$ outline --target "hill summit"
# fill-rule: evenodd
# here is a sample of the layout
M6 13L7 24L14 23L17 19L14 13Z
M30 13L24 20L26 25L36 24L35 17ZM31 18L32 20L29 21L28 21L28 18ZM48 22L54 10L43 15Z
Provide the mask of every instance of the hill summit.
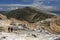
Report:
M6 13L3 14L5 15L9 18L15 18L19 20L23 20L34 23L35 22L43 20L49 18L55 17L55 15L50 14L46 12L40 10L36 8L30 7L27 7L23 8L10 11Z

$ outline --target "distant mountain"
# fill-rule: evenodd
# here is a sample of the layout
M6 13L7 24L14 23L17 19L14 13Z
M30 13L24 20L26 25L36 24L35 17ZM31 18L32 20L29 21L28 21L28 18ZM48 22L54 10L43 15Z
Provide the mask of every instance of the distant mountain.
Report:
M35 22L43 20L48 18L57 17L55 15L48 13L50 12L45 12L33 7L26 7L24 8L18 9L10 11L4 14L3 12L3 14L7 16L9 18L15 18L19 20L24 20L30 22Z

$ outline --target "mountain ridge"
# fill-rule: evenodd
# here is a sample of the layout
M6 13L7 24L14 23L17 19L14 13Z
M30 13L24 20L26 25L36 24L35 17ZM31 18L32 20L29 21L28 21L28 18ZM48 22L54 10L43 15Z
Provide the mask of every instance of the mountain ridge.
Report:
M10 11L6 13L3 13L3 15L5 15L9 18L15 18L19 20L23 20L34 23L35 22L43 20L49 18L51 18L57 16L49 13L50 12L45 12L40 10L36 8L30 7L26 7L24 8L18 9Z

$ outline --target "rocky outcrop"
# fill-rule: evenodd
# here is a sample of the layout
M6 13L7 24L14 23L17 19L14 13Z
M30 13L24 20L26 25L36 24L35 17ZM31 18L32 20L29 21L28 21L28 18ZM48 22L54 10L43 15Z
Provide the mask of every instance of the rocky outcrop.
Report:
M2 20L0 20L0 31L4 31L7 32L8 30L9 25L10 27L11 21L7 19L6 19Z
M26 21L22 20L18 20L14 18L9 19L13 22L18 23L24 25L28 28L32 30L36 30L38 27L37 28L38 25L34 23L30 23Z
M4 15L0 14L0 19L6 19L8 18Z
M58 33L56 34L60 34L60 18L56 18L58 19L54 19L50 24L50 28L52 31L53 32Z
M14 18L6 19L8 18L4 15L0 14L0 18L4 20L0 20L0 26L6 27L10 26L10 24L14 22L20 24L25 25L28 29L32 30L36 30L40 28L41 27L40 24L38 25L35 23L29 23L28 21L22 20L18 20ZM48 30L47 31L51 32L49 33L60 34L60 20L59 22L60 18L56 19L56 18L50 22L50 27L45 27L43 28Z

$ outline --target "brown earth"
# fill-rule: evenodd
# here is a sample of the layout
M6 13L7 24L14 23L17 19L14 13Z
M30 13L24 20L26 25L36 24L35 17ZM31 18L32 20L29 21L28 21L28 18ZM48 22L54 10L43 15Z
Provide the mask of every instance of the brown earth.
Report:
M51 30L55 31L56 33L60 34L60 19L58 18L54 20L50 23L50 26Z
M52 20L50 24L50 27L44 27L51 33L56 34L60 34L60 18L58 18L53 20ZM38 25L35 23L30 23L24 20L18 20L14 18L10 18L9 21L10 19L13 23L14 22L25 25L28 27L32 28L33 29L37 29L39 25ZM8 18L4 15L0 14L0 18L2 19L6 19Z
M37 23L30 23L26 21L22 20L18 20L14 18L9 19L13 22L15 22L21 24L22 24L33 29L33 30L39 28L36 26L39 26L35 24Z
M0 19L6 19L8 18L4 15L0 14Z

